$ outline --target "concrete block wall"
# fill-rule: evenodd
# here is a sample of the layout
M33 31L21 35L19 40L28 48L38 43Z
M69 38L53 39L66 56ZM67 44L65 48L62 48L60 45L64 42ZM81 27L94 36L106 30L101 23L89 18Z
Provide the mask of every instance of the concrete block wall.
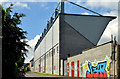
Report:
M34 67L31 67L31 61L30 64L30 70L33 71L34 71Z
M59 45L56 45L54 48L47 52L46 54L40 57L37 61L35 61L35 70L36 72L41 72L41 73L49 73L49 74L52 74L52 71L53 71L53 74L56 74L59 75ZM54 55L52 56L52 54ZM52 51L53 50L53 51ZM53 57L53 58L52 58Z
M42 69L41 67L43 74L45 72L44 67L45 67L44 62L45 62L44 57L43 55L41 62L42 64L41 63ZM39 72L39 71L38 70L38 72Z
M54 64L53 62L53 70L54 72L52 73L59 75L59 46L58 45L54 47L53 60Z
M47 55L46 60L46 73L52 74L52 50L51 50L45 55Z
M39 72L39 61L37 61L33 64L37 64L34 66L34 71L37 72Z
M67 66L67 75L71 77L92 77L90 76L94 77L94 75L99 76L101 75L101 77L112 77L114 72L114 64L112 60L111 61L112 51L112 43L105 43L107 44L100 45L96 47L83 51L82 54L77 55L72 57L70 57L66 60L68 61ZM115 71L115 75L116 73L118 71ZM101 66L101 68L97 68L99 67ZM117 62L114 63L117 64ZM101 69L104 68L103 70ZM92 69L94 70L89 70ZM90 67L91 65L91 69ZM104 73L105 72L107 73ZM96 73L98 74L95 74Z

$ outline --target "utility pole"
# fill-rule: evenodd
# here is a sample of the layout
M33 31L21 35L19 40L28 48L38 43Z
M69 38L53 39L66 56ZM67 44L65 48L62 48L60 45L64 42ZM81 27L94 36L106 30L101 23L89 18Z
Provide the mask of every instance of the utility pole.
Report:
M116 51L115 53L116 48L115 50L116 44L116 37L114 37L113 46L113 54L114 66L114 79L115 79L115 55Z
M115 36L113 40L113 35L111 35L112 47L112 57L113 67L114 71L113 69L114 74L113 75L114 79L115 79L115 60L116 62L115 58L116 48L116 38Z

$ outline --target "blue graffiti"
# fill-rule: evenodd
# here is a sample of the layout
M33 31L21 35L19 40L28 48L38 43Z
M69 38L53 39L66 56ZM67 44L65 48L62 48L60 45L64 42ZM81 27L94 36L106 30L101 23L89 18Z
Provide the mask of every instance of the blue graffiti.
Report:
M88 65L90 72L88 71L85 73L91 73L89 74L95 73L106 72L105 67L106 69L106 61L102 62L101 62L96 65L98 66L92 66L90 62L88 62Z

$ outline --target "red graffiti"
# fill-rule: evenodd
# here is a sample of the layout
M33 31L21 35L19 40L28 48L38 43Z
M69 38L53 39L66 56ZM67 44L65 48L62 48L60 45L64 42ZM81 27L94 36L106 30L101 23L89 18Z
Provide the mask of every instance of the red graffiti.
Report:
M67 75L69 78L69 63L67 63L68 68L67 66L68 69L67 70Z
M99 77L102 78L103 78L103 75L101 71Z
M95 73L93 76L95 77L93 78L98 78L99 77L99 73Z
M74 77L74 62L75 61L71 62L71 76Z
M79 77L79 59L77 62L77 77Z
M107 78L107 73L105 72L102 73L102 72L98 73L91 73L93 74L87 73L86 76L88 78L99 78L97 77L102 78Z
M54 67L54 71L56 69L55 65Z
M89 78L92 78L93 76L94 75L89 73L85 75L87 76L85 77Z

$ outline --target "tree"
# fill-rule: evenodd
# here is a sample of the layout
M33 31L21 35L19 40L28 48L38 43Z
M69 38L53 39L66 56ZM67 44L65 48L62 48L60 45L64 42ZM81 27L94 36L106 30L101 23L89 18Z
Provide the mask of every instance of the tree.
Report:
M16 76L15 69L16 63L21 66L21 59L23 63L24 61L24 55L26 55L26 53L22 51L26 51L28 50L24 47L29 45L25 44L27 43L21 41L22 39L26 39L25 33L26 34L28 33L25 31L23 31L23 29L17 26L20 24L21 24L21 22L20 18L24 17L26 15L24 14L19 14L15 12L16 13L13 13L12 8L13 4L11 4L10 7L9 7L5 10L1 5L0 8L0 13L2 13L2 17L0 17L1 20L2 18L2 68L3 66L2 71L3 71L2 73L3 77L14 77ZM11 14L12 12L13 14L13 15Z

